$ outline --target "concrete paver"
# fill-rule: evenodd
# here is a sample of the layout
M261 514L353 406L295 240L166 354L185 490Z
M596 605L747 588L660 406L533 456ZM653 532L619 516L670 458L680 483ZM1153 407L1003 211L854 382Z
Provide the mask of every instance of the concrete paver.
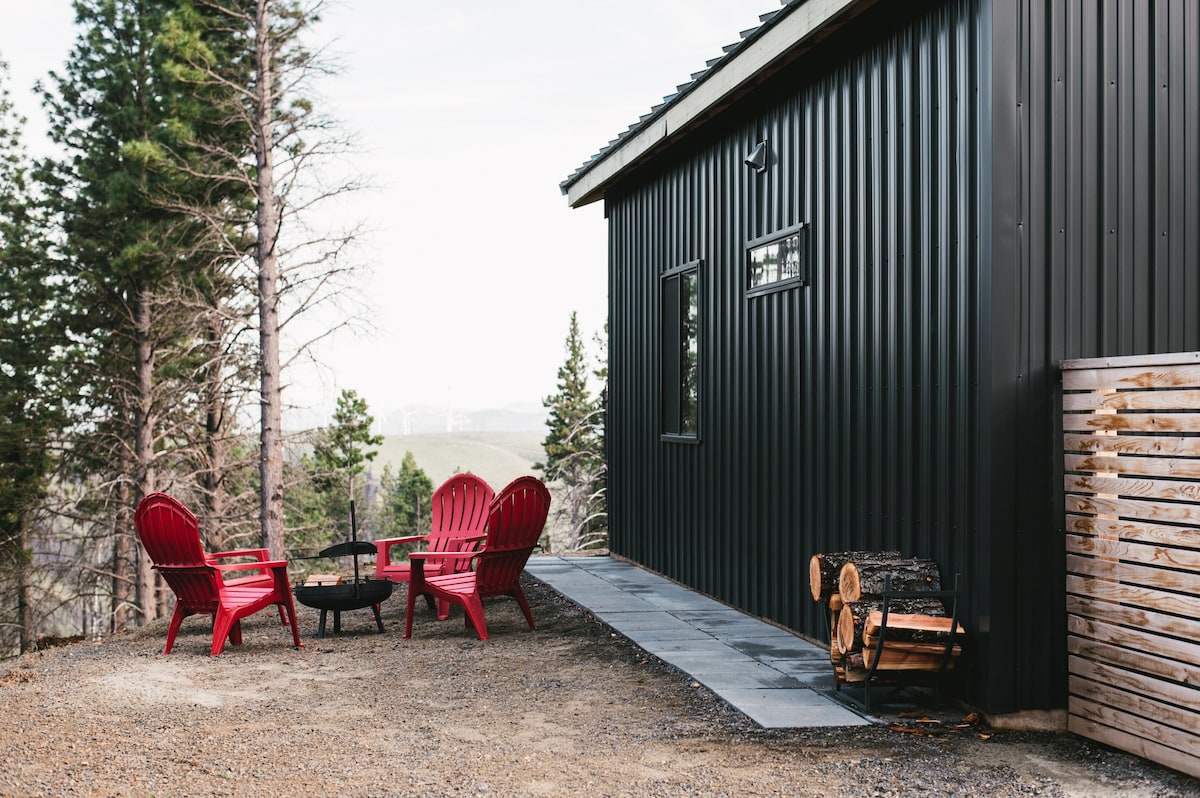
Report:
M872 721L837 698L828 651L799 637L636 566L606 556L561 558L548 556L531 558L525 570L578 604L650 653L682 670L764 728L823 727L865 725Z

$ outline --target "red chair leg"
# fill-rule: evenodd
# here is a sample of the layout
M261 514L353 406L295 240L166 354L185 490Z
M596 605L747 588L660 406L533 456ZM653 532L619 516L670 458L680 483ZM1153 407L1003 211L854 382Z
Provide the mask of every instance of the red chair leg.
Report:
M407 592L406 601L406 611L405 630L403 635L403 639L407 639L411 638L412 626L412 621L417 587L416 583L410 581Z
M514 596L522 610L530 628L536 629L530 606L527 600L522 588L518 585L512 595Z
M236 622L231 612L218 610L214 617L213 630L213 638L210 656L219 656L222 652L227 638L233 637L233 628Z
M177 602L169 626L165 647L162 654L170 654L177 634L180 628L182 621L188 615Z
M242 645L242 635L240 623L240 618L234 620L231 626L229 634L229 642L235 646L239 646Z
M295 608L292 599L291 592L285 594L287 598L286 603L286 609L287 615L291 622L287 620L283 621L286 625L290 625L293 637L295 647L299 649L303 647L299 634ZM278 606L282 618L285 612L285 603L281 601Z
M468 628L473 628L480 640L488 640L488 636L486 622L484 616L482 602L477 594L472 594L464 597L464 608L466 619L465 621Z

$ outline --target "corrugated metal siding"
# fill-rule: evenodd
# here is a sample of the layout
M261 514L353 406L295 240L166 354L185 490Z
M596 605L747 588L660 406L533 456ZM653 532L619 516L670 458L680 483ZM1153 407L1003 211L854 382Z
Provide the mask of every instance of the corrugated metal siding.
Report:
M894 12L876 33L856 31L855 42L876 39L862 54L784 76L790 86L745 112L739 124L608 200L612 259L610 346L611 526L613 551L752 612L814 636L825 637L825 620L807 593L807 559L818 551L894 547L939 561L948 579L971 566L973 444L977 297L980 153L976 129L980 61L974 4L961 1L896 29ZM701 432L699 446L659 441L656 426L659 403L656 295L661 272L701 259ZM747 298L743 263L746 242L809 221L814 259L811 285ZM774 159L761 176L742 164L746 154L765 136Z
M996 74L996 81L1014 80L1016 104L1016 256L1011 271L998 261L994 267L1014 300L1011 312L995 307L994 342L1010 369L995 379L998 411L1017 420L1009 473L996 473L994 485L1014 485L1021 501L996 513L998 527L1011 530L1017 553L1036 552L1059 569L1063 567L1061 461L1045 443L1060 436L1058 361L1071 358L1104 357L1200 349L1200 248L1197 237L1200 226L1200 6L1191 0L1031 0L1003 4L1015 19L1014 75ZM1067 686L1057 665L1065 632L1060 612L1065 603L1063 578L1052 578L1037 590L1016 590L1005 600L1002 584L992 588L994 646L1012 648L1014 663L1035 663L1052 652L1055 666L1042 683L1016 668L995 671L991 692L1022 707L1047 699L1060 706ZM1023 558L1009 567L998 559L992 577L997 582L1024 567ZM1051 621L1041 629L1027 629L1035 616Z
M1057 364L1061 359L1200 349L1200 6L1189 0L964 0L942 4L881 4L837 42L730 114L729 128L660 157L658 169L608 193L611 253L610 386L610 512L613 551L750 611L822 639L826 623L806 593L806 558L815 551L895 547L939 561L946 577L963 570L969 580L968 624L976 644L967 697L992 711L1064 706L1066 686ZM657 275L696 258L701 266L701 442L687 445L659 441ZM742 268L745 242L802 221L810 222L815 265L811 286L747 299ZM764 175L753 174L741 160L765 136L776 158Z
M1194 309L1200 283L1198 232L1200 168L1200 45L1200 7L1192 0L1110 0L1098 3L1061 1L1031 4L1021 23L1024 44L1030 51L1027 73L1020 77L1021 101L1026 110L1022 134L1028 154L1023 173L1022 214L1025 222L1024 253L1043 299L1047 318L1035 320L1035 329L1053 329L1044 342L1054 357L1111 356L1185 350L1200 342L1200 316Z

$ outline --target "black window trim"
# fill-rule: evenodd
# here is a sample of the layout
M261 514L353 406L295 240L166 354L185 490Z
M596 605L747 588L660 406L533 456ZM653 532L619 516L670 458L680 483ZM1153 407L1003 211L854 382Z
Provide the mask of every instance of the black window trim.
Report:
M809 239L811 235L808 222L800 222L780 230L748 241L745 246L742 260L743 284L747 298L756 297L810 284L810 248ZM801 271L799 275L752 288L749 284L750 256L754 249L777 242L798 234L802 235L802 247Z
M702 392L701 387L703 379L702 354L699 350L699 341L697 341L697 388L696 433L667 432L662 430L663 422L661 412L661 403L667 398L660 395L659 432L659 442L676 444L695 445L700 443L703 413L699 397ZM662 301L661 288L664 281L689 272L696 272L697 314L700 312L701 277L705 259L697 258L664 270L659 275L658 283L659 289L659 312L662 313ZM661 393L663 384L662 365L660 362L659 387Z

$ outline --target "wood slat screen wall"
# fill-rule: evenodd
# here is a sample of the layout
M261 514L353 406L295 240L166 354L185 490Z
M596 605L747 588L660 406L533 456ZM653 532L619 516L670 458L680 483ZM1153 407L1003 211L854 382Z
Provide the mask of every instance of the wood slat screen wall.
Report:
M1069 695L1069 730L1198 777L1200 774L1200 579L1200 351L1170 355L1066 361L1062 362L1066 522Z

